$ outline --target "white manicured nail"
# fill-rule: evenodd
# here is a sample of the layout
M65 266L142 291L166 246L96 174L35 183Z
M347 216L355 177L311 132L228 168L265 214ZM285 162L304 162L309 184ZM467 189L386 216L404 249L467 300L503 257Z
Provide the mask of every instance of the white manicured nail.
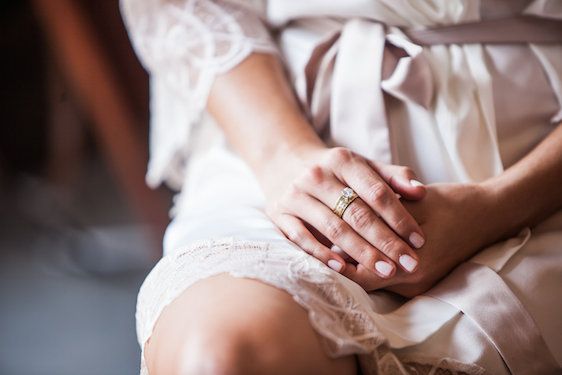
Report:
M413 272L417 266L417 261L412 257L410 255L404 254L399 257L399 261L402 266L409 272Z
M412 179L409 181L412 186L417 187L424 186L424 184L417 180L413 179Z
M332 259L330 259L327 263L329 267L337 272L339 272L342 270L343 266L339 261Z
M375 268L378 272L387 277L390 276L393 271L394 267L392 265L385 261L377 261L375 264Z
M418 249L422 247L424 245L425 241L423 237L419 234L415 232L414 232L409 236L409 240L412 245L416 248Z

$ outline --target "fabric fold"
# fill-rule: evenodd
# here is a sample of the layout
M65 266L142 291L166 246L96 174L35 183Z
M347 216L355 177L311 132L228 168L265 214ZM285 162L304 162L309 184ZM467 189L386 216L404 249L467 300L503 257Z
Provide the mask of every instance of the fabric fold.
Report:
M385 107L384 95L389 94L400 100L413 102L427 109L430 107L434 90L430 69L423 53L423 48L410 42L396 31L394 35L388 35L385 25L375 22L355 19L344 24L340 30L326 38L315 47L305 68L306 98L312 121L316 128L321 131L330 123L330 137L335 145L352 148L360 154L370 159L390 163L392 158L390 148L390 135Z
M470 262L458 266L448 277L426 294L446 302L456 307L471 319L489 338L513 374L559 374L560 368L545 342L534 320L511 290L497 273L488 267ZM486 287L478 288L473 285L481 285ZM512 330L504 330L508 325Z

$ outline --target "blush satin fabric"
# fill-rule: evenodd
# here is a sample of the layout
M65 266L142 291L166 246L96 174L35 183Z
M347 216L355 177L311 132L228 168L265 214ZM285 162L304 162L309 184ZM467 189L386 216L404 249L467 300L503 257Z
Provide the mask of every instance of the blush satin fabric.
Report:
M525 229L518 236L485 249L426 294L405 302L384 292L368 293L307 255L283 237L263 212L264 198L253 174L237 155L230 151L221 133L213 133L214 146L194 155L186 169L164 244L166 255L144 282L137 305L137 333L143 347L162 309L195 281L224 271L236 276L256 278L289 292L309 313L311 323L326 343L331 356L360 354L363 373L409 374L408 366L415 366L422 374L443 368L445 372L508 374L559 373L562 360L562 301L559 297L562 280L562 212L557 213L532 230ZM277 44L299 98L316 130L328 144L345 146L369 158L413 167L424 183L481 181L502 172L534 148L562 120L562 45L437 45L425 47L412 43L400 29L462 22L526 12L562 19L562 10L556 1L447 1L280 0L263 3L263 15L277 32ZM213 128L211 119L203 127Z

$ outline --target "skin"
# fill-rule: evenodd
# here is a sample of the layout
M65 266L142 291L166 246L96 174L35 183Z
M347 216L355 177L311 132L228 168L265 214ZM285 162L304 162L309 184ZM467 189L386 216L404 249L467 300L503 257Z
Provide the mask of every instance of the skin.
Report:
M558 126L531 153L497 177L475 184L439 184L420 186L410 183L416 174L407 168L368 161L346 149L325 147L301 112L279 62L274 56L255 54L216 80L207 107L222 128L232 146L254 171L266 196L266 212L287 237L309 253L356 282L368 291L384 288L408 297L423 293L458 265L484 247L516 233L526 226L532 226L562 208L562 126ZM222 275L216 278L206 279L189 288L163 312L146 349L146 358L152 374L231 373L275 373L281 368L291 368L290 373L328 373L353 374L357 370L352 356L332 360L324 354L303 310L284 292L255 280L242 280ZM360 197L351 204L341 220L330 211L344 185L352 187ZM415 269L408 271L398 260L406 253L418 262ZM375 267L380 260L391 266L391 272L386 276ZM417 250L411 236L413 232L423 237L423 246ZM340 252L329 250L334 243ZM192 354L202 351L206 354L197 356Z
M222 274L202 280L184 291L178 298L163 311L145 348L145 357L150 374L175 375L217 375L308 374L344 375L356 373L355 359L351 356L334 359L328 357L309 321L306 311L292 299L288 293L258 281L233 277Z
M279 62L272 56L256 54L229 73L217 79L209 103L209 110L218 121L235 149L254 171L267 197L267 213L290 239L327 264L330 259L346 261L340 256L328 249L333 242L353 259L340 271L368 290L386 288L407 296L414 296L425 291L457 265L484 247L516 233L524 227L534 225L562 207L562 128L558 125L546 139L524 158L500 175L477 184L440 184L416 187L407 182L416 176L412 170L397 166L388 166L367 161L348 150L340 148L327 148L308 124L294 98ZM416 270L409 272L398 265L389 278L376 272L373 265L379 259L396 261L401 254L408 254L420 262ZM340 222L330 211L344 185L352 187L362 199L352 202ZM421 234L427 240L422 248L415 251L407 236L414 232ZM392 191L406 198L399 202ZM249 77L253 78L251 86L247 84ZM243 103L255 103L247 107Z
M308 123L298 106L279 62L272 56L255 54L234 70L216 80L209 101L209 110L223 129L231 144L255 172L267 198L266 211L275 224L294 242L325 263L335 259L345 269L345 261L326 246L333 242L358 262L357 272L361 275L370 274L379 278L390 278L399 266L399 257L406 254L417 261L417 255L410 240L414 232L423 238L423 231L397 198L395 192L412 199L421 199L425 193L425 188L409 184L409 180L416 177L410 169L371 163L343 148L328 149ZM352 205L363 209L348 209L342 221L330 211L345 185L351 187L361 197ZM385 262L393 270L387 275L378 272L374 264L379 261ZM260 77L255 84L247 85L249 77ZM254 103L250 106L240 106L240 103ZM307 230L306 225L314 227L315 231ZM312 232L318 232L323 236L314 236Z

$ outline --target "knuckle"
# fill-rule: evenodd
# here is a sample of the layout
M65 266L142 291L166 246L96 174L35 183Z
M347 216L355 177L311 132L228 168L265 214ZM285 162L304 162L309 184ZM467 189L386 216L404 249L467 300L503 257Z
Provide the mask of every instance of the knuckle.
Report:
M328 220L330 219L326 220L323 226L325 230L325 235L330 239L335 239L339 238L343 235L345 231L345 227L343 223L339 221L333 220Z
M368 197L371 202L375 202L380 205L383 206L387 205L390 201L391 197L390 191L387 188L383 183L379 183L372 185L368 193Z
M320 185L325 179L325 172L323 168L321 166L315 165L308 169L304 176L304 179L305 183L311 183L316 185Z
M409 167L401 167L401 174L408 177L409 176L413 176L414 174L413 170Z
M361 207L360 205L352 203L346 210L346 215L352 227L358 230L364 230L368 228L368 226L372 224L372 215L370 211L364 207Z
M303 195L303 193L299 187L295 184L291 184L275 205L272 205L272 209L278 212L290 213L294 213L298 211L300 205L299 204Z
M336 147L331 150L330 155L330 161L335 164L340 164L348 162L353 158L353 154L349 149L342 147Z
M306 237L305 233L301 230L295 229L288 229L286 232L287 238L291 241L302 246L306 246Z
M375 262L379 259L379 254L378 256L377 250L369 248L365 249L363 249L360 254L360 263L366 267L370 268L374 267Z
M285 195L289 200L293 200L298 198L301 196L302 192L300 187L296 184L290 184L287 190Z
M400 246L397 246L397 241L394 240L396 239L389 238L385 238L380 240L380 241L377 245L380 251L388 256L392 258L396 258L397 253L398 254Z
M320 260L323 260L324 258L324 251L318 246L309 246L307 252L314 257Z
M409 218L406 216L400 216L393 224L393 228L397 233L402 234L406 234L412 230L408 230L413 226L411 226Z

